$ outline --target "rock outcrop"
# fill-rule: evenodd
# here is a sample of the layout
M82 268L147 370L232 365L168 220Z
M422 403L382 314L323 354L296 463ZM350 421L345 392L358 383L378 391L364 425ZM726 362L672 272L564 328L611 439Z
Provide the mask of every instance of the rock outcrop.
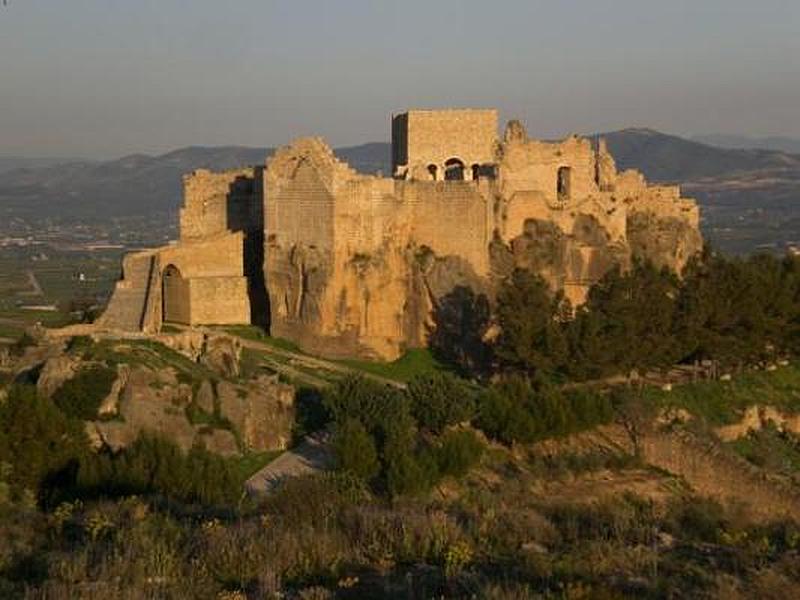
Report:
M102 419L87 424L87 432L96 447L106 446L116 451L128 446L143 432L152 432L165 436L185 451L197 444L203 444L210 451L228 456L247 451L259 452L286 448L290 442L294 420L294 388L271 377L262 377L247 384L237 384L222 379L215 385L206 379L198 385L195 394L192 385L180 382L171 368L157 371L141 366L130 367L121 365L111 393L101 406L100 415Z

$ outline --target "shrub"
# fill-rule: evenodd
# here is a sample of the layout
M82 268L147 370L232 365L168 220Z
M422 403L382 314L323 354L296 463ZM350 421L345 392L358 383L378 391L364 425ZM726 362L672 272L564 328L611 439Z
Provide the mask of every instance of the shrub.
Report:
M398 451L390 454L387 460L386 473L386 486L391 497L421 494L431 489L439 479L438 467L435 456L429 452L421 452L415 455L414 451Z
M74 377L66 381L53 395L53 400L58 408L67 416L83 420L91 420L97 417L98 410L103 400L110 392L116 377L116 373L113 369L100 365L95 365L81 371Z
M532 415L525 406L532 391L527 381L515 378L497 386L487 389L479 396L477 416L475 422L476 426L488 436L507 444L515 442L530 442L535 440L537 436L537 426Z
M374 441L360 422L354 419L347 419L337 430L333 445L339 469L352 474L368 482L380 472L380 465Z
M455 430L447 433L441 438L439 445L436 449L436 459L439 473L443 476L452 476L458 478L465 476L469 471L480 459L484 450L483 442L470 430Z
M158 435L142 433L132 445L116 454L92 455L82 463L78 478L79 490L84 494L118 496L134 494L158 494L186 502L199 502L205 504L230 504L240 497L241 484L234 467L223 458L197 445L186 454L171 441Z
M474 424L490 437L507 444L518 442L524 443L571 434L610 421L614 414L612 402L606 395L588 390L574 390L566 392L542 380L534 387L526 378L510 377L487 390L479 397L478 414Z
M398 437L407 438L414 425L410 412L408 398L402 391L358 376L349 376L338 382L325 396L324 404L336 424L343 424L349 419L357 419L375 440L378 451L382 453L384 447L390 437Z
M6 401L0 405L0 458L10 466L7 482L15 493L26 489L38 494L41 500L51 487L69 478L80 457L88 452L88 443L81 424L66 418L50 400L38 396L33 386L14 386L10 391Z
M447 426L469 421L475 414L475 401L474 394L462 380L452 375L445 373L432 373L415 377L409 382L408 391L412 414L420 426L435 433L441 433Z

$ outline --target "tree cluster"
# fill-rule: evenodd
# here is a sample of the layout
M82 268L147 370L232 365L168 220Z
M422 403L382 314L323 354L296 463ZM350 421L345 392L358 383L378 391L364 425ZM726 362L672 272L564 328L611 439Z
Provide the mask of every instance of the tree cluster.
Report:
M658 269L648 263L637 263L628 271L612 270L590 289L586 303L573 311L561 293L552 294L543 278L519 269L502 285L497 298L496 318L501 332L493 344L494 368L505 373L521 373L530 376L553 376L578 380L598 378L638 371L664 369L676 364L708 359L727 365L740 365L795 351L800 344L800 260L793 257L779 259L771 255L759 255L748 258L729 258L707 252L688 265L681 279L667 269Z
M452 427L471 420L475 411L475 392L464 382L449 374L436 373L419 377L411 381L407 390L399 390L359 377L348 377L337 384L326 396L324 401L332 419L335 430L334 445L338 468L371 484L375 490L392 496L411 495L427 491L445 476L463 476L482 454L483 445L472 431Z

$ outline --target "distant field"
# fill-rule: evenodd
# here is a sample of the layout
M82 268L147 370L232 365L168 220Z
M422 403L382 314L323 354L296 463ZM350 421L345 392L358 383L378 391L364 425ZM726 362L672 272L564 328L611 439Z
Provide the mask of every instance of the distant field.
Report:
M59 326L70 322L69 306L72 301L101 302L107 297L120 274L120 251L84 252L60 252L41 246L33 248L0 248L0 326L4 327L0 332L0 337L7 337L2 331L13 332L22 330L26 325L39 322L49 326ZM57 310L25 310L25 306L54 306Z

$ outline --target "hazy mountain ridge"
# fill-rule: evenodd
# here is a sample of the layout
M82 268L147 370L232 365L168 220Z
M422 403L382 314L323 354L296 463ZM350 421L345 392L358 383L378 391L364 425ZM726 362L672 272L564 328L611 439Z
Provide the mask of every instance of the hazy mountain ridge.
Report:
M634 168L643 172L649 180L663 182L684 182L704 178L730 174L735 172L771 169L800 169L800 156L773 150L720 148L648 129L633 128L592 136L605 138L619 168Z
M701 143L724 148L739 149L758 149L775 150L789 153L800 154L800 138L794 138L786 136L776 136L754 137L726 134L707 134L690 136L692 140Z
M4 213L22 216L93 218L136 215L154 211L175 211L180 206L182 191L182 175L198 168L221 170L248 165L261 164L274 149L232 146L214 147L195 146L178 149L158 156L134 154L107 162L80 161L37 168L19 168L0 174L0 208ZM337 154L357 169L366 172L382 171L387 174L390 169L390 144L372 143L337 150Z
M0 174L19 169L35 169L74 162L81 159L61 157L38 157L0 156Z

